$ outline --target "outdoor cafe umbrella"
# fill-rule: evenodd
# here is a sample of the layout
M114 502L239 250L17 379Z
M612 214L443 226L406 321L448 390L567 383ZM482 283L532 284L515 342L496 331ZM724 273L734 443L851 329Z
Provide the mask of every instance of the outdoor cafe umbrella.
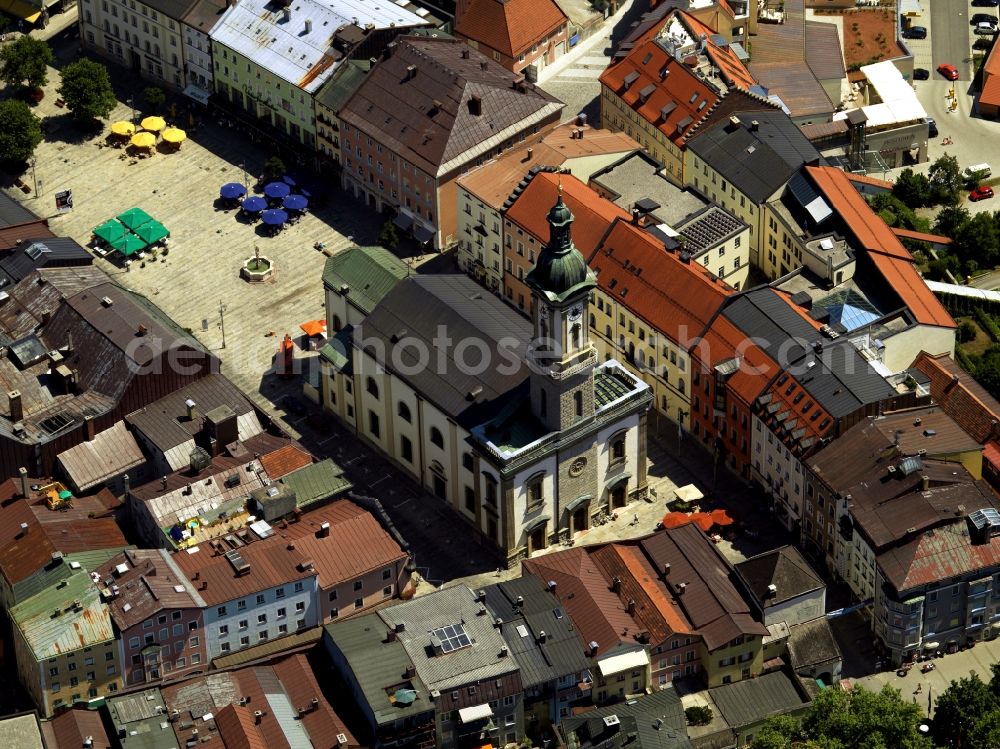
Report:
M245 199L242 203L242 209L248 213L259 213L266 208L266 201L262 198L258 196L252 196Z
M132 136L135 132L135 126L133 123L126 121L118 121L112 124L111 129L112 133L119 136Z
M126 257L130 256L142 250L147 246L146 242L136 235L129 233L125 237L121 247L116 248Z
M283 200L283 207L286 209L296 211L302 211L306 209L308 205L308 201L304 196L297 194L292 194L287 196Z
M282 182L283 182L290 187L296 187L297 183L295 179L287 174L282 177Z
M166 127L166 123L163 117L157 116L150 116L143 119L140 124L143 129L148 131L155 132L162 130Z
M279 200L284 198L289 195L291 190L289 186L283 182L273 182L266 185L264 189L264 192L267 197L275 200Z
M154 219L142 209L137 207L133 207L118 215L117 219L128 228L134 231L140 226Z
M279 226L285 223L288 219L288 214L284 210L278 209L271 209L263 212L262 217L264 224L272 226Z
M161 135L166 142L173 144L179 144L186 139L186 133L184 130L174 127L170 127L162 131Z
M246 188L241 183L227 183L220 188L220 195L223 199L230 200L234 200L239 198L246 194Z
M327 324L325 320L317 319L300 324L300 328L310 338L326 334Z
M165 238L170 234L164 225L155 220L150 220L133 230L136 235L148 244L152 244Z
M94 228L93 234L109 244L116 242L123 241L127 231L126 227L115 219L111 219Z
M709 513L714 525L721 527L732 525L735 521L728 513L725 509L714 509Z
M131 137L131 145L142 148L150 148L156 145L156 137L153 133L147 132L139 132Z

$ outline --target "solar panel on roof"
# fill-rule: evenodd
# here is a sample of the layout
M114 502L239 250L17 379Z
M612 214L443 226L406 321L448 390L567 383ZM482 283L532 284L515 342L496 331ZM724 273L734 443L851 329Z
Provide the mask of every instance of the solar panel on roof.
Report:
M471 646L471 639L464 629L463 624L452 624L432 630L431 635L432 643L435 647L440 649L442 653L449 653L459 649Z

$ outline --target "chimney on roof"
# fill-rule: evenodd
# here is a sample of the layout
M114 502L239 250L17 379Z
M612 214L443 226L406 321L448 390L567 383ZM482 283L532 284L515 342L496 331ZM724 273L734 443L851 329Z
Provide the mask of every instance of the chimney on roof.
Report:
M759 121L757 120L752 120L750 126L750 130L754 132L758 131L759 129Z
M384 642L392 642L396 640L396 634L393 629L389 629L386 633L386 637Z
M282 22L288 22L291 18L291 7L285 7L282 11Z
M687 587L686 583L681 582L676 585L676 591L677 595L682 595Z
M621 579L617 576L613 576L611 584L611 590L615 592L619 592L621 585Z
M553 580L549 580L546 587L549 593L555 594L557 587L557 582Z
M948 393L952 391L960 382L960 378L957 374L952 376L951 381L946 385L944 389L944 393Z
M186 412L186 417L189 422L194 420L196 416L196 404L194 400L189 398L185 400Z
M20 483L20 493L23 498L27 498L29 489L27 468L21 466L18 470Z
M19 390L12 390L7 393L9 404L10 418L12 422L16 423L22 421L24 416L23 411L22 397Z
M317 537L322 538L328 537L330 534L330 524L327 520L321 524L319 531L317 533Z
M590 641L588 648L589 652L589 657L596 657L599 649L599 643L596 641Z
M539 644L545 643L547 638L546 632L544 630L540 630L538 634L538 640Z
M406 76L406 80L411 80L415 78L417 74L417 66L412 64L407 66L406 70L407 74Z
M20 525L20 531L21 531L20 535L23 536L27 534L29 530L29 524L26 522L21 522Z
M671 569L671 565L668 561L663 564L663 574L665 577L669 576Z
M312 20L307 18L304 22L304 33L307 34L311 33L312 29Z
M87 442L94 441L96 429L94 419L90 414L84 417L85 437Z
M254 713L255 724L259 725L261 722L263 715L264 717L264 712L260 710L255 710Z
M470 53L469 49L463 48L461 51L461 58L464 59L469 59L470 57Z
M636 607L636 603L634 599L629 599L627 606L627 610L629 614L634 614Z
M482 101L481 96L473 94L468 101L468 106L469 114L473 116L480 116L482 113Z
M633 208L631 212L632 216L632 224L639 225L640 221L641 213L638 208Z
M927 491L929 488L929 476L925 475L921 475L921 491Z

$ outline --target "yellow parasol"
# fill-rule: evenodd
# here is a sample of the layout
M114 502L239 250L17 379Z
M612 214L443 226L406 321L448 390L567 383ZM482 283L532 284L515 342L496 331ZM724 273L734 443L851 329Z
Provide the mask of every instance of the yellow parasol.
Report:
M162 130L166 127L166 122L162 117L156 116L145 117L141 122L141 127L145 130L155 132Z
M163 139L170 143L178 144L186 139L186 133L184 130L174 127L169 127L161 133Z
M152 148L156 143L156 138L154 134L149 132L141 132L132 136L131 143L134 146L142 148Z
M119 136L132 136L135 132L135 127L133 123L126 121L117 121L112 124L111 129L112 133Z

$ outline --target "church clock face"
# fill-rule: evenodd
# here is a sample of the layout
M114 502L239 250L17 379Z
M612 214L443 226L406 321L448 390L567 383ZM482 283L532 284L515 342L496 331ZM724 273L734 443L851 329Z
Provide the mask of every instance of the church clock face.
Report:
M582 306L578 304L572 307L569 311L568 316L571 321L576 321L581 317L582 313Z

